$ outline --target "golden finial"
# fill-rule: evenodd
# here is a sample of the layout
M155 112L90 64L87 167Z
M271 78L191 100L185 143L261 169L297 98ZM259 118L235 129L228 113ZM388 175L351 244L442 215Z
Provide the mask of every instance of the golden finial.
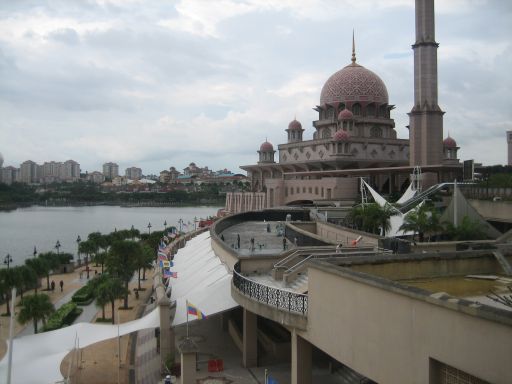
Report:
M356 62L355 45L354 30L353 28L352 45L352 56L351 60L354 65Z

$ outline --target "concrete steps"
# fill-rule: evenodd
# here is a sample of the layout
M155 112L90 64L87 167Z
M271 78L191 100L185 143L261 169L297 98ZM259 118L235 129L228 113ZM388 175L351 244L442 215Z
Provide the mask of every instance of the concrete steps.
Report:
M298 275L296 279L289 285L289 288L293 289L295 291L302 293L308 291L308 277L307 273L303 273L299 275Z

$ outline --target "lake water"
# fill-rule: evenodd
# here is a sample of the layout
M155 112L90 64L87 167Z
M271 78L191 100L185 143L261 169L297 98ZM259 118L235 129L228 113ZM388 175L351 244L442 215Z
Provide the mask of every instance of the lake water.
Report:
M112 232L116 229L130 229L132 225L141 232L148 232L148 223L151 223L151 231L164 229L164 221L169 226L173 225L179 228L178 220L182 219L186 223L190 222L189 229L194 229L194 218L204 218L208 216L215 215L219 207L184 207L180 208L158 207L141 207L131 208L115 206L57 207L45 207L36 206L28 208L22 208L7 212L0 212L0 267L4 267L3 261L6 255L11 254L13 261L12 265L22 265L25 259L33 256L34 245L39 253L51 251L55 251L55 245L58 239L61 245L60 251L76 254L77 250L76 237L80 236L82 240L86 240L88 234L97 231L106 234Z

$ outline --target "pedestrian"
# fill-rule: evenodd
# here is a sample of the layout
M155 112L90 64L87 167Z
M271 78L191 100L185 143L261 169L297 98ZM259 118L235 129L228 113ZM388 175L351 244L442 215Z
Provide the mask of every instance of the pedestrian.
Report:
M240 236L241 235L237 234L237 248L240 249Z
M62 279L59 284L61 289L61 292L63 292L63 289L64 283Z
M251 243L250 248L251 252L255 250L255 242L254 238L251 238L250 241L250 245Z
M271 232L271 228L270 223L267 223L266 230L267 228L267 233L270 233Z
M341 253L342 243L340 242L336 247L336 253L339 253L337 254Z
M172 384L171 377L172 376L168 375L165 377L164 384Z
M221 235L221 239L224 243L225 239L222 233Z
M80 270L80 272L79 276L80 280L82 279L83 275L83 270Z
M297 237L294 237L294 245L297 246L298 241Z
M287 241L285 237L283 237L283 250L286 250L287 245Z
M51 291L53 292L55 288L55 283L52 279L51 284Z

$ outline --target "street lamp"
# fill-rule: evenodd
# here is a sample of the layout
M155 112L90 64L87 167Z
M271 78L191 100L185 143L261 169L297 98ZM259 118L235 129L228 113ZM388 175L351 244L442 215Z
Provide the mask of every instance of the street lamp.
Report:
M165 219L164 224L164 232L167 227L167 222Z
M8 270L10 266L11 265L9 264L13 262L13 260L10 254L7 254L4 259L4 263L5 265L6 263Z
M59 252L61 245L59 240L58 239L55 245L56 250L57 248L57 254L59 254Z
M182 232L182 225L184 222L182 218L181 217L178 221L179 225L180 233Z
M80 247L80 242L82 241L80 236L79 234L76 240L77 246L78 265L80 266L81 265L80 254L79 245Z
M147 228L148 228L149 236L151 233L151 228L152 226L150 222L149 221Z
M197 228L197 224L198 220L196 216L194 218L194 230L198 229Z
M37 255L37 251L36 246L34 246L33 257L36 257Z

